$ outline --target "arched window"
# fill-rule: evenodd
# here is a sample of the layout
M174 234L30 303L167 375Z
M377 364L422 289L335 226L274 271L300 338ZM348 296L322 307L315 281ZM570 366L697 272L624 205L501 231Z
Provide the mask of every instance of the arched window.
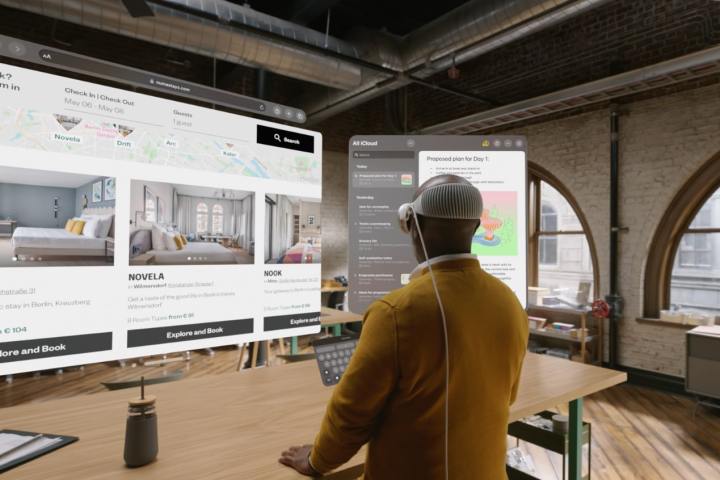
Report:
M676 252L671 276L670 291L670 309L689 311L698 311L715 315L720 315L720 187L707 199L683 234Z
M571 194L549 172L535 165L530 165L529 188L529 291L529 303L536 305L579 307L586 305L598 295L597 274L597 263L594 246L587 224Z
M644 317L659 318L661 309L666 309L720 315L720 153L699 169L685 184L669 204L669 209L658 224L648 256L645 274L644 305Z
M223 211L223 207L218 204L214 204L212 211L212 234L223 234L223 217L224 219Z
M196 229L198 233L204 233L208 232L208 209L207 204L201 202L196 205Z
M539 247L538 257L540 265L556 265L558 262L558 238L548 235L541 235L538 240L538 249ZM558 230L558 219L557 210L548 201L543 201L541 207L540 232L553 232Z

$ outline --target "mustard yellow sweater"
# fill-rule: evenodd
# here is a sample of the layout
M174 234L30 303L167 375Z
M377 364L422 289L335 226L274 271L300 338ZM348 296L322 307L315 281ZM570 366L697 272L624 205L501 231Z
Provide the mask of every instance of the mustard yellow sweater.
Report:
M365 467L365 479L442 479L444 466L444 353L441 318L429 275L426 270L407 285L371 305L365 315L361 338L348 368L333 393L310 457L311 464L322 473L335 469L350 459L364 443L369 443ZM506 436L509 407L515 398L528 335L527 315L510 289L483 270L476 259L454 259L432 265L447 316L450 359L449 418L449 471L451 479L498 480L506 478L505 467Z

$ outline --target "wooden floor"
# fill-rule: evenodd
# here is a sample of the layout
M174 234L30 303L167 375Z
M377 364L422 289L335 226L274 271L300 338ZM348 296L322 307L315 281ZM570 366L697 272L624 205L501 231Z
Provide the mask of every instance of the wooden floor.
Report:
M592 478L598 480L640 479L645 480L720 480L720 413L700 407L696 409L692 398L669 394L637 386L622 385L589 397L585 400L585 419L592 423ZM212 356L204 352L194 352L190 361L150 367L141 366L129 361L123 369L115 363L90 365L81 370L75 369L66 370L60 375L49 373L33 376L16 376L11 384L0 382L0 407L97 392L105 390L99 382L137 379L142 375L151 378L182 370L185 378L235 371L240 351L231 347L217 350ZM561 479L561 459L559 455L548 453L532 445L521 443L521 448L530 454L541 479ZM566 414L566 405L560 405L557 410ZM269 368L283 368L277 365Z
M584 419L592 423L592 480L624 480L629 479L656 480L720 480L720 412L701 407L697 407L692 398L625 384L609 389L586 398L584 404ZM530 452L540 478L545 479L561 478L562 461L560 456L521 442L521 449ZM558 412L567 414L567 405L558 406Z

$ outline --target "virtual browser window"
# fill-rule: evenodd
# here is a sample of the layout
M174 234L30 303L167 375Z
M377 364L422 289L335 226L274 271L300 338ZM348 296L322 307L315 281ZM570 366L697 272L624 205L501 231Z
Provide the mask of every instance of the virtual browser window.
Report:
M506 283L525 307L527 292L527 177L526 138L521 136L354 136L349 143L349 217L349 306L351 311L362 312L374 301L409 282L411 273L417 264L410 237L399 229L397 212L400 205L411 201L418 186L436 175L453 174L466 178L481 191L484 205L481 222L472 242L472 253L476 254L483 268Z
M0 63L0 375L11 373L224 345L260 339L319 332L321 237L321 137L319 133Z

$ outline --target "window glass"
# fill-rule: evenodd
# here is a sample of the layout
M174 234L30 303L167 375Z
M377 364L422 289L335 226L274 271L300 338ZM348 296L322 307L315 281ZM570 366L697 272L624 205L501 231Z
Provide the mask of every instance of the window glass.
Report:
M577 308L585 306L592 302L593 298L594 277L592 257L587 239L578 215L564 196L548 183L540 181L540 223L537 235L537 285L530 287L529 303L536 305Z
M224 219L223 211L223 207L217 204L213 206L212 215L212 234L223 234L223 217Z
M720 189L718 189L701 208L691 223L688 229L707 228L720 228Z
M720 229L720 189L712 195L700 209L691 223L686 233L682 237L675 255L670 285L670 309L689 312L708 313L712 315L720 315L720 231L713 232L713 229ZM707 229L696 233L696 229Z
M593 265L588 243L584 234L569 234L565 235L549 235L540 237L540 264L538 270L538 284L536 304L552 306L564 306L577 308L588 304L592 301L593 283ZM543 262L543 246L552 246L553 252L549 256L555 255L554 262Z
M582 231L582 225L577 215L571 205L560 192L546 182L541 182L541 231ZM548 217L551 211L556 218ZM545 224L542 222L550 222Z
M197 204L196 211L196 223L197 231L203 233L208 232L208 208L206 204L201 202Z
M150 192L147 188L145 191L145 208L144 206L145 214L145 221L150 222L157 222L157 200L155 196Z

